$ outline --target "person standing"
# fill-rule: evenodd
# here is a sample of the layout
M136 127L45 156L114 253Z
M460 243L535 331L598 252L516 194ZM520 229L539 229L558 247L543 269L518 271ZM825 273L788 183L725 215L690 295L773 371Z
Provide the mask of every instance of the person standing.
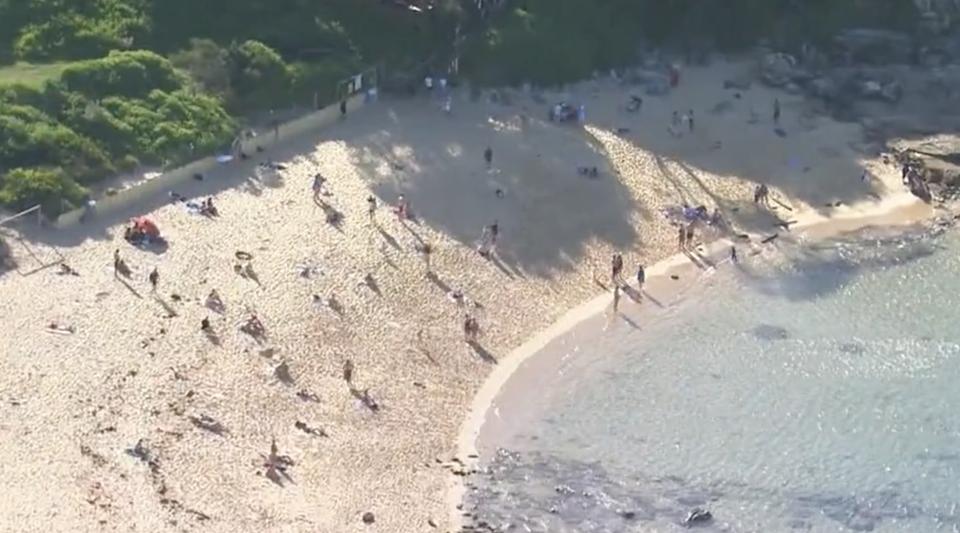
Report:
M618 253L614 253L611 259L611 283L619 287L623 281L622 275L623 265L623 260L622 255Z
M322 193L325 180L320 172L314 175L312 184L313 198L315 202L319 200Z
M366 198L367 206L368 218L370 222L374 222L376 209L377 209L377 199L371 195Z
M152 288L152 292L156 292L158 287L159 279L159 275L158 268L154 267L148 276L148 280Z
M645 282L645 270L643 265L639 265L637 270L636 277L638 285L638 290L642 290L643 286Z
M492 166L493 152L491 147L488 145L484 151L484 158L486 165L488 169Z
M779 124L781 113L781 108L780 104L779 99L775 99L774 103L773 112L773 118L775 126L779 126Z

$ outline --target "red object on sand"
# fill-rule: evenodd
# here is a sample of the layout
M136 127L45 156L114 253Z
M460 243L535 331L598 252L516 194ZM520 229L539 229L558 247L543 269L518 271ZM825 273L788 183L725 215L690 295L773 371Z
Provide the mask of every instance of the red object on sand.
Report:
M131 219L134 229L135 229L144 234L153 237L159 237L160 233L158 226L150 219L145 217L136 217Z

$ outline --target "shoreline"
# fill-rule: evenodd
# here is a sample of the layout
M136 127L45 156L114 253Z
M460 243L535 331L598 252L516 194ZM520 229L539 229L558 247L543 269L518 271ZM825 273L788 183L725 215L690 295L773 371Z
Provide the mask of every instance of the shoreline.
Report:
M555 322L508 353L484 380L474 397L456 438L455 454L470 472L479 460L477 442L499 397L507 384L525 363L541 355L549 344L573 332L576 328L603 313L610 301L609 293L604 292L567 311ZM934 206L923 202L908 192L892 193L877 202L861 202L830 216L807 213L789 231L794 234L803 232L803 236L816 241L873 227L900 228L925 222L934 218L937 210ZM466 489L462 477L453 476L449 484L447 496L451 523L454 531L461 531L464 524L461 508ZM691 260L683 253L676 253L647 268L647 284L656 283L678 269L691 265ZM722 247L728 247L736 243L725 237L704 246L708 257Z

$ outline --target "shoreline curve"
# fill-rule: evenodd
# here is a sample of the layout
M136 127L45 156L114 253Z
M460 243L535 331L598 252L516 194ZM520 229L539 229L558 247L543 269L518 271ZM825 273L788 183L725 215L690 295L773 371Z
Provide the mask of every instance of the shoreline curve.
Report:
M472 469L479 460L476 444L494 403L504 387L525 362L541 353L548 344L573 330L583 322L603 312L609 301L609 294L602 293L567 311L555 322L508 353L482 382L459 429L454 446L455 456ZM813 234L819 240L873 226L900 227L921 223L934 217L936 209L907 192L889 194L877 202L861 202L844 211L828 217L812 213L804 214L791 231L803 230ZM466 490L462 477L451 476L447 491L447 498L450 521L454 531L461 531L463 526L462 503ZM647 269L648 281L666 275L672 270L689 262L687 257L679 253L661 260ZM720 239L707 246L712 249L733 244L729 239Z

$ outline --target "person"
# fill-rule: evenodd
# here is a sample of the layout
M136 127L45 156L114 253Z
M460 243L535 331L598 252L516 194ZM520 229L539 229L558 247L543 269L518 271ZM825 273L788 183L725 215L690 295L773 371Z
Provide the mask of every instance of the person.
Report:
M398 203L395 209L395 213L400 220L407 220L410 215L410 203L406 200L405 196L401 194L398 199Z
M678 86L679 82L680 75L678 67L675 65L671 65L669 73L669 83L671 88L675 88Z
M119 272L123 261L120 255L119 249L115 249L113 256L113 266L115 278L119 276Z
M775 99L774 103L773 116L774 124L779 126L779 122L781 114L781 108L780 104L779 99Z
M618 286L622 283L622 278L623 260L622 255L618 253L614 253L611 259L611 282Z
M638 290L642 288L645 282L645 270L643 265L639 265L637 271L636 277L638 284Z
M342 373L343 379L346 383L351 384L353 379L354 369L354 365L352 360L348 359L344 361Z
M445 114L449 115L451 113L452 105L452 100L450 97L446 97L443 102L442 104L442 108Z
M738 253L736 247L737 246L731 245L730 250L730 258L731 262L735 264L738 263Z
M347 100L345 99L340 102L339 108L341 115L341 119L345 119L346 118L347 110Z
M431 269L431 255L433 251L432 245L426 242L418 242L415 246L415 251L420 254L425 266L425 270L428 274Z
M493 153L492 148L488 145L484 151L484 159L488 168L492 166Z
M687 237L686 229L681 225L678 229L678 249L682 251L686 248L686 235Z
M769 198L769 187L765 184L759 184L755 187L754 194L754 202L760 204L767 205Z
M427 76L424 80L424 84L428 95L432 95L434 83L433 78L429 76Z
M691 133L694 131L694 114L692 109L688 111L687 117L687 121L689 129Z
M321 173L317 173L313 178L312 185L313 195L314 201L318 201L320 196L322 193L325 180Z
M499 227L498 222L496 219L488 228L489 238L489 242L488 253L493 255L496 251L496 248L498 243L499 231Z
M148 280L151 285L153 292L156 292L158 286L159 278L159 274L158 270L155 266L148 276Z
M621 290L619 285L614 287L613 296L613 313L617 313L619 309L619 305L621 297Z
M202 201L200 211L202 215L215 217L220 215L218 210L214 204L212 195L211 197L208 197Z
M368 209L368 218L372 221L374 220L375 214L377 207L377 199L371 195L366 198Z

